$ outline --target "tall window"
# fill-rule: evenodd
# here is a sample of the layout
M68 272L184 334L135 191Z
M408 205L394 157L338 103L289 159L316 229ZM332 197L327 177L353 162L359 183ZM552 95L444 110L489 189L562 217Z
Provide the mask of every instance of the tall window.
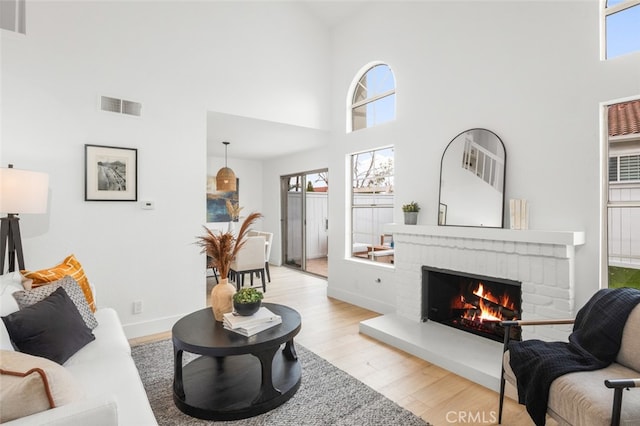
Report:
M608 59L634 52L640 51L640 0L603 0L603 5L602 14L604 33L604 58Z
M395 119L395 79L393 73L387 64L378 64L368 69L360 79L356 85L353 95L351 109L351 122L353 131L378 125Z
M352 257L360 258L378 262L393 263L393 245L384 234L383 228L384 224L393 222L394 190L394 147L388 147L370 151L352 154L351 159L352 195L351 199L352 233Z
M631 287L640 288L640 100L636 100L608 106L608 189L607 212L607 233L608 283L609 287Z

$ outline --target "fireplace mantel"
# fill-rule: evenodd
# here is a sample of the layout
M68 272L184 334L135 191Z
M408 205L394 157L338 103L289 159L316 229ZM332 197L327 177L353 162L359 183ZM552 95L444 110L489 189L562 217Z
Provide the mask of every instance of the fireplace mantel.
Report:
M578 246L585 244L585 233L582 231L553 231L531 230L517 230L498 228L476 227L442 226L415 225L387 224L383 227L386 233L398 234L432 236L471 239L494 241L517 242L571 246Z

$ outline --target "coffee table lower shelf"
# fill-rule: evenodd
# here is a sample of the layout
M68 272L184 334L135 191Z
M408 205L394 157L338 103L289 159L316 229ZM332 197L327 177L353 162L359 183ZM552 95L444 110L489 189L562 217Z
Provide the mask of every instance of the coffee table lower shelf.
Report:
M207 420L236 420L252 417L269 411L285 402L295 394L301 384L301 368L298 360L288 360L283 352L278 350L274 356L271 373L273 386L278 392L272 395L260 396L262 373L261 365L258 358L249 354L216 358L201 356L183 367L184 399L174 392L174 402L181 411L188 415Z

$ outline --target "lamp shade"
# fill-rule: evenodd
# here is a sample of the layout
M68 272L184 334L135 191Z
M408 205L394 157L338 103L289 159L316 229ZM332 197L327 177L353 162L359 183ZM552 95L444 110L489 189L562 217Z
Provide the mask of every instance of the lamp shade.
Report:
M12 214L30 213L46 213L48 198L48 188L49 176L45 173L10 168L0 168L0 212Z
M218 172L216 176L216 189L219 191L236 191L236 178L235 174L232 169L227 167L222 167Z

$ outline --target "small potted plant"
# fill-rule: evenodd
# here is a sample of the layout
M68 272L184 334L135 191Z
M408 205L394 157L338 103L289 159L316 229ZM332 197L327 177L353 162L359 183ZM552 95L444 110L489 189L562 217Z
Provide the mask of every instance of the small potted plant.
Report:
M242 288L233 295L233 305L236 313L242 316L248 316L252 315L258 311L261 305L261 302L264 296L263 293L251 287Z
M417 216L420 208L417 202L411 201L411 202L402 206L402 209L404 213L404 223L408 225L417 225Z

